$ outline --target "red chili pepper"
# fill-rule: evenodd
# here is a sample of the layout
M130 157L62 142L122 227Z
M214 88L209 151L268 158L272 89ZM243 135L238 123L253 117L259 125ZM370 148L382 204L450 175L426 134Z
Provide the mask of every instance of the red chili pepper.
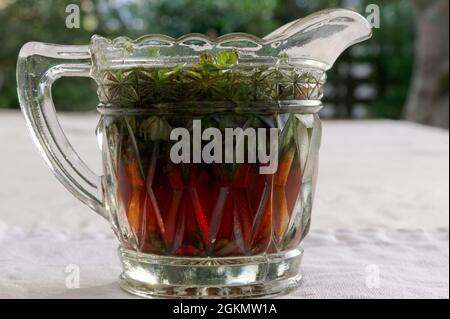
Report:
M291 148L282 155L279 165L274 177L274 187L273 192L274 199L273 222L274 231L275 239L277 243L281 242L289 223L290 214L289 212L286 193L286 187L295 155L295 148Z
M125 170L130 181L130 195L128 205L127 215L129 224L132 231L137 237L140 241L141 229L142 225L141 224L143 214L145 210L145 200L146 196L145 183L140 173L138 163L136 159L131 159L125 166Z

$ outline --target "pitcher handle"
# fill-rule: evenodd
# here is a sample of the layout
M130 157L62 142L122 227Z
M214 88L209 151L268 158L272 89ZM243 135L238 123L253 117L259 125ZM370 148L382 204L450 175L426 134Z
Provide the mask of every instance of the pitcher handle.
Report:
M102 216L107 218L102 192L101 176L96 175L84 162L75 151L65 135L58 121L51 93L53 82L62 77L90 77L91 63L91 58L88 46L71 46L47 44L38 42L28 42L20 50L17 67L17 78L19 102L34 141L47 164L58 179L73 195Z

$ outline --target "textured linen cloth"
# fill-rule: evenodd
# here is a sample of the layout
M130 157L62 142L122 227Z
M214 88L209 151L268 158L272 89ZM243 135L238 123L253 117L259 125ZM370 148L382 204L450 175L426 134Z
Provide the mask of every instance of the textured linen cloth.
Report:
M304 280L299 289L280 297L285 298L448 298L448 284L449 237L447 229L436 229L431 231L417 230L385 230L377 228L368 228L356 230L315 230L310 233L303 246L305 253L302 265ZM23 298L33 297L54 298L128 298L133 297L119 288L117 281L121 268L117 253L117 242L111 236L87 235L72 237L59 233L27 234L19 232L3 231L3 238L0 242L1 251L0 256L1 275L0 282L0 298L18 297ZM80 289L71 289L70 275L73 271L73 266L77 267L80 280Z
M325 121L321 157L318 189L314 206L311 231L302 245L305 251L302 267L304 278L301 288L281 297L288 298L449 298L449 237L448 226L449 196L449 146L448 131L402 122L380 121ZM23 119L18 112L0 112L0 298L134 298L118 288L117 279L121 270L117 254L117 244L107 222L80 203L57 182L40 158L27 133ZM101 155L97 147L94 130L98 117L94 115L63 115L61 120L71 142L90 166L99 173ZM72 288L71 275L75 271L80 274L79 288Z

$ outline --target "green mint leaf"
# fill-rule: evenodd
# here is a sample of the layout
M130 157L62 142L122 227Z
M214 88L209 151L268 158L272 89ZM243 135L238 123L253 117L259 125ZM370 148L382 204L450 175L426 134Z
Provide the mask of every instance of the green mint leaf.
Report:
M140 129L141 134L145 140L150 141L148 140L155 141L160 140L164 141L169 140L170 133L171 129L170 125L167 123L165 119L156 116L152 116L142 122Z
M134 50L133 46L129 45L125 47L126 51L131 54L135 51Z
M160 52L160 48L158 47L149 47L147 50L147 56L150 58L155 58L159 57Z
M216 61L219 66L224 67L228 67L237 64L238 60L238 53L235 51L221 51L216 54Z
M199 61L199 65L203 66L206 65L210 64L214 64L214 60L211 54L209 53L203 53L200 57Z

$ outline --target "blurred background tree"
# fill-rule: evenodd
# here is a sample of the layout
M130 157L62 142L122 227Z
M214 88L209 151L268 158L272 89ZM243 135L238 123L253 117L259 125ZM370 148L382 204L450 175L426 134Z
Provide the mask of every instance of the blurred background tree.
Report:
M415 42L415 17L420 18L416 3L447 2L447 12L442 11L436 26L438 30L447 29L447 38L441 39L444 32L434 34L435 38L447 45L447 56L441 56L440 65L446 61L447 68L439 76L439 87L447 80L447 111L448 115L448 0L425 1L421 0L243 0L236 1L222 0L74 0L0 0L0 108L17 108L15 76L15 64L20 47L29 40L69 44L86 44L94 33L110 37L121 35L136 37L148 33L162 33L175 37L191 32L205 33L212 37L231 32L248 32L261 37L283 24L318 10L333 7L346 7L367 15L364 8L371 3L380 7L380 29L375 29L373 39L354 47L341 57L334 68L330 71L323 116L338 118L365 118L369 117L398 119L404 116L425 123L448 127L448 117L438 123L429 116L413 117L419 111L428 114L434 110L421 108L423 103L420 86L416 83L421 79L420 62L414 63L415 48L427 51L426 47ZM59 110L92 111L96 105L95 84L82 79L65 78L56 82L54 89L54 100ZM66 6L71 3L78 4L81 10L81 29L69 29L65 28ZM413 89L409 95L414 64L417 65ZM405 104L409 94L408 112L404 109ZM425 33L420 39L427 38ZM427 55L419 52L418 56ZM434 62L426 59L429 64Z
M447 128L449 127L449 18L449 1L445 0L413 0L412 2L417 20L416 26L417 30L416 52L415 71L407 105L406 104L405 115L406 119Z

